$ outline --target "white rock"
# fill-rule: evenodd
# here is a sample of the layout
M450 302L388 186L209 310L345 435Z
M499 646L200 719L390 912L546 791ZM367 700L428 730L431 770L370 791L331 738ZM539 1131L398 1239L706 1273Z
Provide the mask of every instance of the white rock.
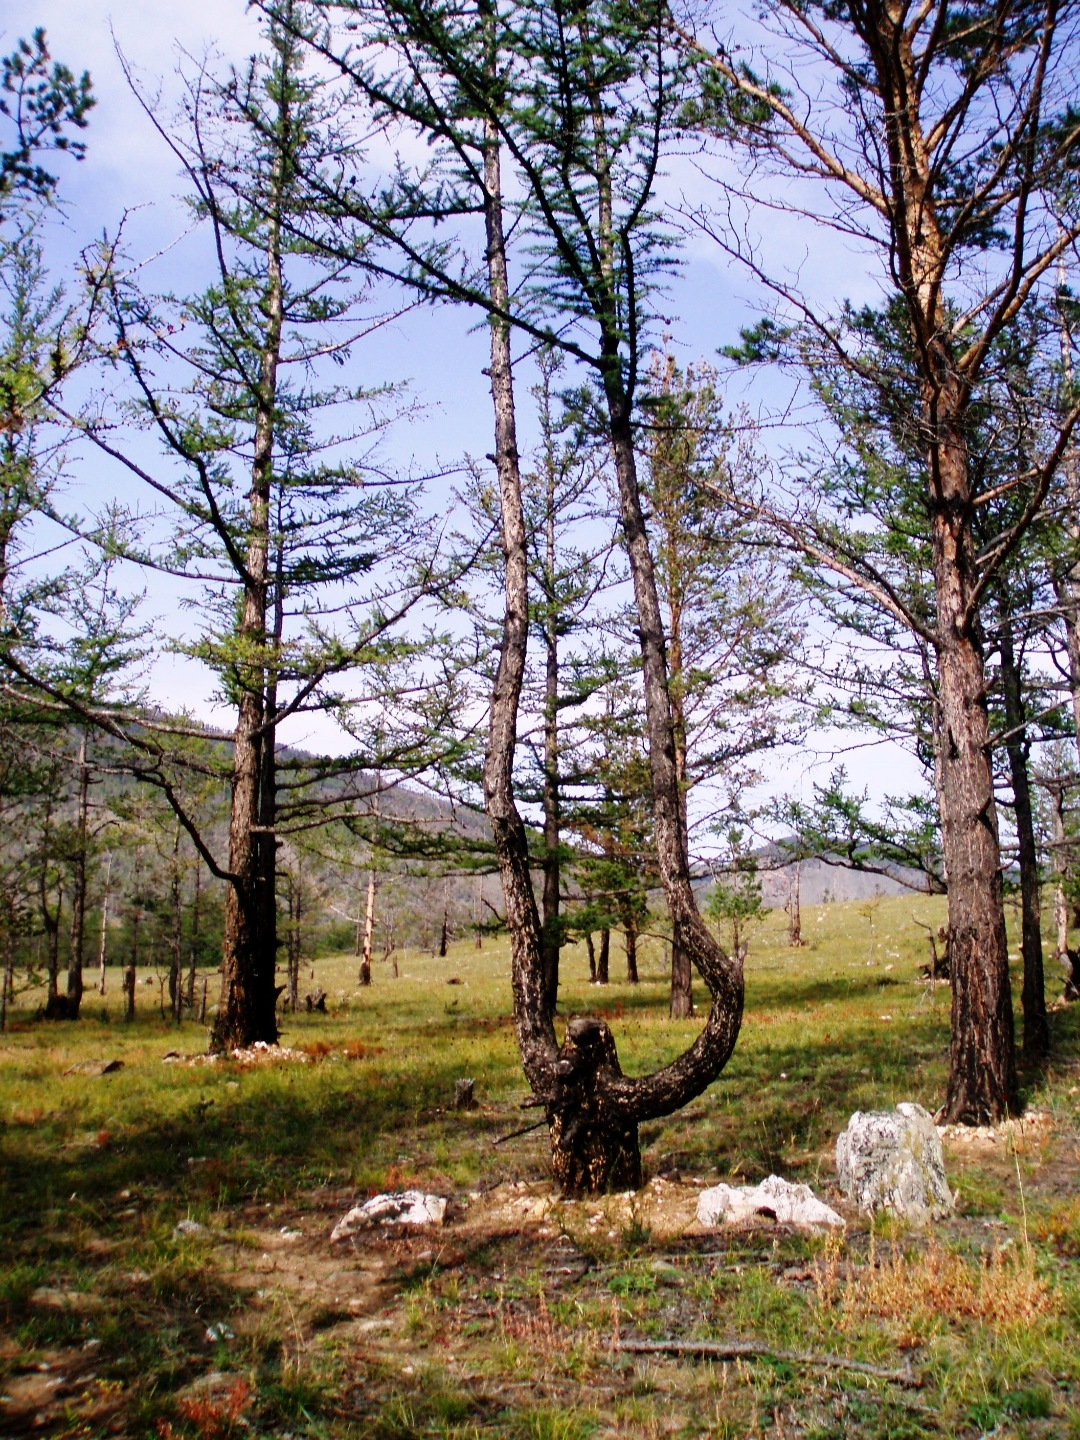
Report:
M760 1215L770 1217L781 1223L803 1228L844 1226L845 1222L840 1215L818 1199L808 1185L789 1182L773 1174L755 1187L734 1187L723 1184L704 1190L699 1197L697 1207L697 1221L703 1225L711 1226L734 1223Z
M836 1143L836 1165L841 1188L860 1209L867 1211L885 1210L920 1223L947 1215L953 1208L953 1197L945 1177L941 1140L927 1111L917 1104L901 1103L895 1111L854 1113Z
M356 1231L375 1224L439 1225L444 1222L447 1206L446 1198L411 1190L392 1194L377 1195L361 1205L354 1207L338 1222L331 1234L331 1241L345 1238Z
M201 1235L206 1233L206 1227L200 1223L192 1219L188 1218L178 1222L174 1228L173 1233L175 1237L192 1236Z
M205 1338L208 1343L224 1342L234 1338L234 1333L231 1328L225 1321L210 1324L205 1333Z

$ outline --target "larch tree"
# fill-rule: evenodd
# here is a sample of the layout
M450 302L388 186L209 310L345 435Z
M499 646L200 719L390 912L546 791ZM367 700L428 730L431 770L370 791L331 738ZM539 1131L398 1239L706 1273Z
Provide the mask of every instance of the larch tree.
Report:
M346 777L363 767L364 757L326 762L279 758L279 728L289 717L317 710L344 713L354 701L344 677L363 668L367 676L364 700L378 706L375 672L403 655L400 620L438 584L431 555L421 556L425 528L413 488L384 474L376 454L386 418L386 390L338 384L328 372L349 362L361 340L388 317L360 311L359 281L297 239L290 223L308 202L307 174L354 161L359 142L333 80L305 72L305 54L287 28L269 25L266 54L218 79L205 64L185 75L181 119L170 129L143 105L191 186L190 207L216 273L200 294L151 296L115 248L104 255L114 339L104 354L121 385L121 409L107 395L72 418L85 438L141 482L174 522L171 535L138 512L123 557L198 587L201 624L172 644L217 677L217 700L236 715L232 732L213 736L189 720L83 706L83 711L127 747L129 773L162 791L208 870L226 885L222 986L210 1044L217 1050L276 1040L277 852L290 827L308 828L314 808L326 813L326 787L345 776L337 812L348 812L357 798ZM230 789L228 842L222 855L187 797L214 776ZM148 461L139 431L157 438L162 458ZM339 433L334 419L349 406L350 428Z
M777 303L773 338L790 326L809 334L834 365L863 378L883 409L918 439L925 490L924 538L931 557L933 613L913 614L881 578L856 564L859 584L875 587L883 606L922 638L933 658L939 721L940 804L953 981L950 1068L943 1118L974 1123L999 1118L1018 1103L997 817L989 749L985 655L980 619L988 588L1042 505L1080 415L1076 405L1061 417L1053 437L1028 470L1009 481L1025 491L1016 520L981 552L975 541L975 516L986 501L966 419L997 337L1041 292L1080 234L1080 219L1058 203L1057 179L1080 147L1080 121L1072 107L1078 51L1073 12L1056 1L958 4L953 0L828 0L823 5L767 0L756 36L734 53L683 30L685 49L702 65L704 122L741 144L752 162L729 187L729 202L797 210L872 256L907 330L915 380L876 370L844 313L823 306L745 243L745 232L698 208L694 218L771 289ZM834 552L827 560L839 571L850 559ZM801 79L813 74L813 96Z
M742 966L722 951L696 909L676 771L665 631L637 466L637 397L657 291L671 270L674 240L657 218L657 178L679 97L679 68L671 46L666 5L491 4L450 12L395 0L374 10L361 5L323 7L346 23L341 41L329 28L310 35L320 52L350 76L371 104L426 135L442 163L442 187L411 186L415 212L407 222L381 226L395 274L427 294L471 304L488 316L505 581L502 643L492 697L483 793L499 860L511 939L515 1023L526 1077L547 1112L555 1177L569 1193L633 1186L640 1182L639 1122L677 1110L718 1076L732 1052L742 1020ZM705 981L713 1001L701 1031L686 1052L650 1075L623 1075L609 1029L597 1019L574 1020L559 1044L544 984L542 925L533 889L527 831L517 805L514 762L529 633L528 560L511 357L514 330L557 348L586 370L597 386L616 478L618 511L636 611L657 864L675 937ZM441 214L480 212L485 226L482 268L421 228L438 206ZM377 202L357 185L338 188L338 203L369 227L379 226ZM519 292L507 239L511 226L527 248L531 278ZM504 190L502 166L514 174Z

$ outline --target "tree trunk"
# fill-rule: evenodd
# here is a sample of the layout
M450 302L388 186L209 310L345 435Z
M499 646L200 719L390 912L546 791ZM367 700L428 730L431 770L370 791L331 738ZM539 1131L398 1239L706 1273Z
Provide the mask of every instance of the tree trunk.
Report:
M788 945L793 948L800 948L803 944L801 933L801 860L796 860L791 879L788 906Z
M627 971L627 983L635 985L639 983L637 959L637 941L638 937L636 924L632 920L625 923L624 936Z
M449 930L448 926L449 916L449 888L448 877L444 875L443 890L443 901L442 920L439 945L439 958L445 958L448 950Z
M555 509L554 476L549 464L546 503L546 573L548 580L547 610L544 627L545 661L543 814L544 818L544 844L542 910L542 946L545 995L549 1010L554 1013L557 1007L561 940L560 905L560 823L558 701L559 666L558 657L558 618L556 613L554 589L555 555Z
M376 883L376 871L372 863L368 878L359 980L360 986L370 986L372 978L371 969L372 943L374 926Z
M563 1106L555 1095L552 1107L551 1136L553 1177L565 1193L572 1195L640 1189L642 1179L637 1122L615 1115L602 1102L603 1083L622 1076L613 1036L605 1023L590 1017L570 1020L557 1062L558 1084L573 1095L573 1103Z
M112 852L107 855L106 862L105 886L103 897L98 961L99 977L99 995L106 995L106 962L108 914L110 898Z
M688 833L687 796L687 744L686 723L683 699L684 685L682 651L682 608L672 597L669 601L669 653L671 665L671 707L676 779L679 787L679 803L682 832L685 837ZM690 1018L694 1013L691 959L674 934L672 939L669 1014L671 1018Z
M1000 640L1001 673L1007 738L1006 745L1013 792L1019 855L1023 970L1022 1001L1024 1022L1023 1055L1029 1062L1038 1063L1049 1053L1050 1038L1045 999L1038 858L1033 819L1028 760L1030 746L1027 739L1021 676L1016 659L1010 621L1004 620Z
M952 987L950 1073L942 1116L947 1123L988 1123L1017 1110L1014 1036L996 811L990 757L984 662L980 645L966 610L977 576L968 507L947 503L958 489L966 493L967 477L963 440L958 434L950 446L941 445L942 491L946 500L934 510L934 567L938 609L938 670L943 729L942 783L943 809L941 814L944 861L948 877L949 935Z
M560 1051L545 990L541 922L531 881L527 835L514 801L513 768L518 710L528 653L528 569L514 413L509 331L510 291L507 279L499 163L498 106L484 118L484 204L490 301L491 375L505 568L502 642L490 709L489 742L484 771L485 802L500 868L510 931L515 1024L526 1077L547 1110L555 1175L569 1195L638 1185L641 1175L637 1126L642 1119L668 1114L698 1094L720 1072L736 1041L742 1010L742 970L720 951L696 912L681 821L662 623L634 465L631 396L623 391L620 350L627 320L614 291L614 249L610 184L601 98L591 96L594 146L589 175L597 181L600 210L590 296L602 328L603 374L625 541L630 560L641 647L658 861L675 935L701 973L714 999L709 1018L691 1048L655 1073L631 1079L622 1075L611 1035L598 1020L572 1020ZM496 89L498 67L495 17L489 0L482 0L487 84ZM588 69L590 49L584 12L574 12Z
M179 1025L182 1019L183 1000L182 945L182 905L181 884L182 880L180 847L181 833L178 826L175 836L170 884L170 893L172 916L172 931L169 937L170 966L168 980L170 999L170 1013L175 1023Z
M85 729L81 732L78 756L78 778L75 843L72 870L72 913L67 981L67 1001L69 1018L76 1020L79 1016L83 991L83 965L84 955L87 875L89 786L89 769L87 763L87 735Z
M694 1013L692 985L692 968L689 955L673 938L671 949L671 984L669 1008L670 1018L681 1019L692 1017Z
M596 983L600 985L607 985L609 981L610 951L610 930L606 927L600 931L600 943L596 971Z
M588 958L590 983L595 984L597 980L597 969L595 949L593 941L592 932L590 931L585 934L585 940Z
M187 990L186 1003L193 1011L195 1002L195 988L200 916L201 882L201 858L197 852L195 857L194 886L190 935L189 967L187 981Z
M240 656L235 672L240 695L233 745L232 796L229 827L229 879L225 901L221 998L211 1037L211 1052L250 1046L257 1041L276 1044L276 875L274 717L267 686L273 695L276 662L267 625L270 578L270 507L275 439L277 383L284 305L279 224L273 206L283 182L284 156L279 148L273 161L267 200L269 213L264 304L266 328L261 343L259 378L255 398L255 438L248 506L249 530L240 617L235 638ZM287 125L287 101L282 98L279 122Z
M136 895L131 914L131 944L127 963L123 975L123 987L125 998L125 1021L132 1022L135 1016L135 999L138 957L140 913L138 897L139 879L139 867L136 862L133 879Z

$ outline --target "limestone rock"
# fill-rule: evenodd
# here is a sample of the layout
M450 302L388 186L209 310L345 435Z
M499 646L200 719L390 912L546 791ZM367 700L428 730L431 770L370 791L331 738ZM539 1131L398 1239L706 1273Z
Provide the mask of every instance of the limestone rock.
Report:
M855 1112L836 1142L836 1160L839 1183L851 1201L864 1211L886 1210L919 1223L945 1216L953 1210L953 1197L945 1177L942 1145L930 1114L918 1104L901 1103L895 1111Z
M808 1185L789 1182L772 1174L756 1187L734 1187L723 1184L704 1190L698 1198L697 1219L702 1225L711 1226L730 1224L760 1216L799 1228L841 1227L846 1223L840 1215L818 1199Z
M447 1206L446 1198L411 1190L392 1194L377 1195L361 1205L353 1207L337 1224L331 1234L331 1241L346 1238L358 1230L377 1224L440 1225L444 1222Z

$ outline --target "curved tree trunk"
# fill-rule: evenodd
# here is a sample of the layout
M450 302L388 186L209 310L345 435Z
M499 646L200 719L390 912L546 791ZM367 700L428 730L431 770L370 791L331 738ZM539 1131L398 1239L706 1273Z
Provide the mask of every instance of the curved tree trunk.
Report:
M741 965L721 952L697 912L692 892L681 812L663 630L654 572L644 524L633 451L631 395L623 387L619 349L624 318L614 291L612 208L603 112L598 98L592 106L595 169L600 197L596 266L590 298L602 335L602 373L618 482L623 531L630 562L642 656L657 855L675 938L702 976L714 1000L706 1024L689 1050L652 1075L624 1077L608 1029L595 1019L571 1022L562 1049L558 1047L544 985L542 932L530 875L527 836L514 802L512 774L518 707L524 677L528 631L528 573L515 426L509 340L509 301L503 228L497 107L484 121L484 200L491 321L491 375L505 562L503 641L491 703L489 743L484 772L485 802L499 860L510 930L515 1023L526 1077L547 1110L555 1175L569 1194L637 1185L641 1176L637 1129L640 1120L670 1113L701 1092L720 1073L733 1048L741 1022L743 989ZM489 44L486 79L490 88L497 75L494 16L486 3L481 11ZM586 17L574 15L587 54Z

